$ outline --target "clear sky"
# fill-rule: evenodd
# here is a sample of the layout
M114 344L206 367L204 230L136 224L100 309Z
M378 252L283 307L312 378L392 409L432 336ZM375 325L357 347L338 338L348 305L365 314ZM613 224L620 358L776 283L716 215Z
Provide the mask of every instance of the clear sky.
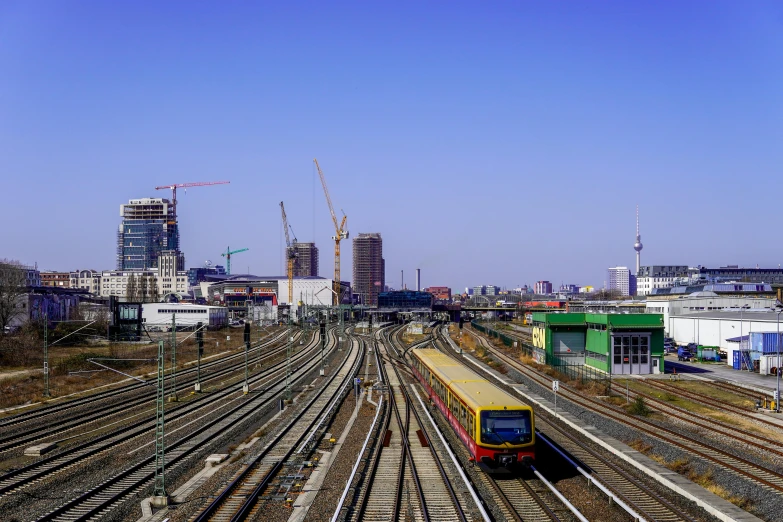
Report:
M114 269L120 204L132 198L171 195L153 187L168 183L229 179L231 185L180 191L180 228L189 266L218 261L226 247L252 249L234 258L234 271L283 274L279 201L283 200L298 240L318 242L322 275L331 275L334 231L311 159L319 158L337 211L346 211L350 233L382 232L388 283L398 287L402 268L409 284L418 266L425 286L517 285L547 278L554 283L603 284L607 266L634 265L635 204L640 206L644 264L779 266L782 261L779 214L783 157L783 2L518 2L81 2L1 1L0 7L0 255L54 270ZM343 249L343 279L352 279L350 241Z

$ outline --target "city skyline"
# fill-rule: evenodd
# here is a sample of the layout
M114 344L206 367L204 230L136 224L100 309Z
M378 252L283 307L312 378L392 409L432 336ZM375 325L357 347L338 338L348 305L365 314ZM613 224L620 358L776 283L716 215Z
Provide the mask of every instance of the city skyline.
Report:
M336 208L346 210L349 231L376 230L383 234L387 278L422 268L422 286L462 288L488 282L510 288L540 280L601 286L607 266L634 266L632 215L637 202L644 220L644 264L779 266L781 256L773 241L778 225L755 210L775 207L774 191L759 191L756 187L778 184L781 75L780 7L770 2L743 6L724 1L688 11L676 5L607 3L599 5L456 5L447 11L411 3L328 8L324 6L193 6L186 17L174 6L80 4L67 9L54 3L6 2L0 9L5 46L0 50L0 134L4 192L21 196L7 199L0 210L5 226L2 256L54 270L114 268L118 205L131 199L162 196L153 189L165 183L231 179L229 186L178 194L179 233L189 267L219 259L227 244L251 249L234 260L236 271L282 275L284 248L276 202L284 200L299 241L314 241L324 254L319 272L331 273L331 223L311 159L318 156ZM343 275L350 274L351 244L345 241ZM477 189L493 197L483 200L472 197Z

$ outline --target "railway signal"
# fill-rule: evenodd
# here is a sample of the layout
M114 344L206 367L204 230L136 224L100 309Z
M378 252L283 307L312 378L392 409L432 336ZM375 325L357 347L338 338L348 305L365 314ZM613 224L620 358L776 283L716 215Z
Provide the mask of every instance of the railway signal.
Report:
M157 374L156 411L156 423L155 442L156 446L155 467L155 478L152 502L155 507L164 507L168 505L168 495L165 488L165 446L164 442L165 420L165 397L164 374L165 372L164 341L158 341Z
M552 383L552 387L554 394L554 405L555 415L557 411L557 393L559 390L559 380L553 380Z

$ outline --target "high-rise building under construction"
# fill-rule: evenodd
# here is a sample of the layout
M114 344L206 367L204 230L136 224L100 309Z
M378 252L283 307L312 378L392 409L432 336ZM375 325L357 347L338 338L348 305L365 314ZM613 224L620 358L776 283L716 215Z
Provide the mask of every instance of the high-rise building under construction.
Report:
M294 249L296 256L293 273L294 277L306 277L310 276L317 277L319 274L319 252L314 243L304 243L298 242L294 244Z
M376 306L378 302L378 294L384 290L385 284L385 262L383 257L382 239L380 233L361 233L353 239L353 292L359 295L360 303L365 305Z
M156 198L131 199L129 203L120 205L120 214L123 220L119 228L117 236L117 270L148 270L157 268L159 255L164 251L175 251L180 258L179 266L185 266L179 247L179 233L173 206L168 199Z

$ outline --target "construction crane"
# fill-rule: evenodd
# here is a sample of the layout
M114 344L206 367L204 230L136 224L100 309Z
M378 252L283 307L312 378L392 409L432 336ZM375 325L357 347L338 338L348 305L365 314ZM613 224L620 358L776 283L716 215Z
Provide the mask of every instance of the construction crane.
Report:
M328 190L325 178L316 159L313 159L321 181L329 209L335 228L336 234L332 238L335 242L334 280L333 282L334 288L333 305L337 307L340 303L341 287L340 252L340 240L349 238L349 233L346 227L347 217L343 211L343 219L339 223L333 207Z
M173 184L155 187L156 190L168 189L172 190L172 204L174 221L167 224L177 224L177 214L176 210L177 202L177 188L184 188L200 186L207 186L214 185L229 184L231 181L215 181L213 182L199 182L189 183Z
M244 248L232 251L231 252L230 247L227 247L227 251L221 254L221 256L226 258L227 262L227 268L226 275L231 275L231 255L250 250L248 248Z
M288 287L288 302L289 306L292 306L293 300L293 275L294 265L297 255L295 247L297 242L297 240L292 228L291 231L294 236L293 242L290 240L289 231L290 226L287 221L287 218L283 202L281 200L280 205L282 215L283 227L285 231L287 265Z

